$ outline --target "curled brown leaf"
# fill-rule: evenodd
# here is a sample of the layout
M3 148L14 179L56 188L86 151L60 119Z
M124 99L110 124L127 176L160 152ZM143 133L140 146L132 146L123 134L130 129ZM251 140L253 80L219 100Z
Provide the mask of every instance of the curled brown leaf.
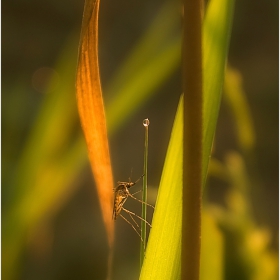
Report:
M98 22L99 0L86 0L85 3L82 27L80 43L76 84L76 88L78 108L81 122L86 141L90 162L96 185L104 222L107 234L109 247L111 249L113 245L114 235L114 224L112 218L113 184L113 179L110 159L105 116L102 94L99 71L98 54Z

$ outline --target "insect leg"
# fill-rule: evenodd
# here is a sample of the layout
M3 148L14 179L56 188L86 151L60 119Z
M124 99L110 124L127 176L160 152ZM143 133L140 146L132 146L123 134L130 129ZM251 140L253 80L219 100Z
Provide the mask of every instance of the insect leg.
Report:
M131 194L129 193L128 195L132 198L138 201L139 202L151 207L154 209L155 207L149 204L144 202L144 201L138 199Z
M124 211L137 217L141 220L145 222L145 223L151 227L152 227L146 220L134 213L124 208L121 209L124 210Z
M120 213L120 215L127 223L131 225L134 230L140 238L143 243L143 240L141 236L132 223L128 220L122 215Z
M136 192L130 195L134 195L142 191L143 190L140 190Z
M132 214L128 213L131 218L135 224L140 230L141 232L141 230L138 224L135 220L131 215Z

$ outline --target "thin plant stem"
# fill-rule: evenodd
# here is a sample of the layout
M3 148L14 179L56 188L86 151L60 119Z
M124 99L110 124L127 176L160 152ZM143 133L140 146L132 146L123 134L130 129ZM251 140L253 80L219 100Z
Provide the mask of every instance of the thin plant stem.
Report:
M184 140L183 145L183 202L182 225L182 242L181 279L186 279L199 280L200 260L201 218L202 168L202 74L202 17L203 9L202 0L184 0L183 43L182 49L183 57L183 78L184 100L184 131L183 136Z
M143 221L146 221L147 207L147 176L148 156L148 131L149 121L150 120L147 119L143 120L143 125L145 129L144 151L144 169L143 171L144 175L143 180L142 201L145 203L142 203L142 213L141 230L141 237L143 241L140 245L140 269L141 269L144 259L145 255L146 239L146 230L147 224Z

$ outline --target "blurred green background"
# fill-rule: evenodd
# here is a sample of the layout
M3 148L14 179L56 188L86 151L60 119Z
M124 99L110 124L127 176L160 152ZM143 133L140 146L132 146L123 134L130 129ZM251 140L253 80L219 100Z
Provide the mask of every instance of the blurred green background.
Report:
M105 279L107 246L96 193L86 153L75 102L75 71L83 6L83 1L36 1L4 0L2 5L2 279ZM154 204L173 122L181 91L181 76L177 44L180 32L180 3L171 4L162 12L163 1L111 1L101 0L99 22L99 50L101 77L107 114L111 156L115 181L126 181L132 175L132 181L142 175L143 165L144 133L142 122L143 118L149 118L149 201ZM235 108L228 94L222 101L213 154L213 162L205 194L205 204L229 208L228 194L232 186L219 172L221 165L231 166L237 163L245 165L246 189L245 203L250 209L250 220L256 227L268 229L268 249L278 253L278 104L278 4L273 0L253 2L237 0L229 53L229 63L241 76L247 112L252 120L255 142L244 148L238 136L238 101ZM117 220L116 225L116 242L113 279L136 279L139 271L139 238L123 220ZM127 208L140 213L140 205L127 201ZM154 24L158 26L145 37L146 32ZM217 218L223 230L223 218ZM224 279L231 279L228 272ZM127 91L130 97L122 97ZM134 48L136 55L130 55Z

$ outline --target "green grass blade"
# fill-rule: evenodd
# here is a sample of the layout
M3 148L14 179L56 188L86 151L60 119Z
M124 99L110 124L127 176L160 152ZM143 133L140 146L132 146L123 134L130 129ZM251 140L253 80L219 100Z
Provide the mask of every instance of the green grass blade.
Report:
M250 107L243 88L242 79L241 74L237 70L232 68L228 65L226 70L225 81L225 87L224 85L225 93L225 100L230 108L234 118L237 137L239 145L243 152L248 155L252 155L256 140L252 115L250 111Z
M145 257L141 272L140 279L159 279L164 280L179 279L181 271L180 257L181 255L181 239L182 217L182 190L183 138L183 103L181 98L175 119L164 166L161 180L151 229Z
M77 113L73 82L75 75L75 61L69 59L76 52L76 48L73 44L73 38L71 38L70 48L65 49L63 54L56 68L61 75L61 83L59 88L52 92L47 93L45 99L42 103L41 109L18 161L13 182L8 187L14 190L13 197L9 201L3 217L3 229L2 236L4 241L2 251L5 256L3 263L3 275L5 275L5 279L12 279L13 275L20 272L15 268L28 231L32 232L39 224L52 217L57 210L74 190L73 182L85 164L86 154L84 139L80 136L73 137L73 132L76 128Z
M142 201L146 203L147 203L147 188L148 168L148 131L149 121L150 120L147 119L143 120L143 125L145 130L144 151L144 161L143 174L144 174L143 178L142 197ZM143 242L140 243L140 269L141 269L144 259L146 247L146 242L147 238L146 231L147 225L142 219L141 223L141 235ZM143 203L142 204L142 213L141 217L145 220L146 220L147 212L147 205Z
M203 95L204 93L203 116L204 120L203 135L204 144L203 145L203 182L205 184L210 156L219 110L224 79L225 69L231 31L235 0L212 0L208 6L203 28L203 38L204 72Z

